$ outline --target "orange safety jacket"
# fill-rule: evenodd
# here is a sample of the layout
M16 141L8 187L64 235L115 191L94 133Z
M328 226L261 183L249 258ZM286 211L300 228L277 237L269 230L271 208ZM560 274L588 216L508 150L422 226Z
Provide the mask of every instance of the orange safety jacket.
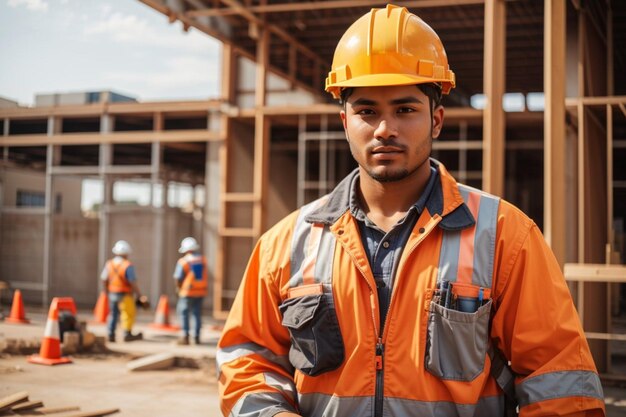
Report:
M207 294L208 278L206 258L202 255L190 253L179 259L178 262L183 269L184 275L181 286L179 290L178 295L182 297L203 297Z
M128 259L124 259L119 263L115 263L113 259L107 261L107 268L109 272L108 279L108 291L112 292L121 293L132 293L132 288L129 282L126 278L126 272L131 263Z
M492 371L492 351L501 352L513 370L515 394L521 416L605 416L601 384L570 294L556 260L534 222L509 203L472 188L457 184L443 166L433 160L441 175L401 254L384 330L381 335L376 285L359 233L358 224L349 209L349 190L359 170L344 179L330 195L314 202L288 216L263 235L255 247L218 345L219 390L223 415L270 416L285 410L309 417L358 416L463 416L504 416L505 396L497 381L502 374ZM442 301L438 290L444 281L451 283L455 308Z

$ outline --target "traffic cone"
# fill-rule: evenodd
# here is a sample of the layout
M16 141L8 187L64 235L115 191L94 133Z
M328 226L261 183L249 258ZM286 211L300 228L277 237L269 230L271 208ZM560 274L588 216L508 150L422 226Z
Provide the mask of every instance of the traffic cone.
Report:
M42 341L39 355L33 355L28 358L28 362L37 364L50 365L64 364L73 362L70 358L61 356L60 330L58 320L59 310L70 310L75 317L76 315L76 308L72 298L61 298L55 297L52 301L50 308Z
M165 295L160 296L159 303L158 303L154 322L150 324L150 327L155 329L171 331L176 331L180 329L180 327L175 325L170 324L169 317L169 310L168 297Z
M97 323L106 323L109 312L109 302L107 294L105 291L101 291L93 312L94 316L94 321Z
M22 295L19 289L15 291L13 300L11 310L9 317L5 317L5 321L9 323L20 324L27 324L31 322L25 316L25 312L23 304Z

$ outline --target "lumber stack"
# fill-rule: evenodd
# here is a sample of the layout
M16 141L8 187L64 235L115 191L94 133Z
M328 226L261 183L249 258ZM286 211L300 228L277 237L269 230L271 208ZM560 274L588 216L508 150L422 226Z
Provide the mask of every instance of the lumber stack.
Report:
M45 408L42 400L29 400L29 393L23 390L0 399L0 416L7 416L11 415L18 416L49 415L54 415L54 417L99 417L114 414L120 411L116 408L90 411L80 411L80 407L72 406L49 408Z

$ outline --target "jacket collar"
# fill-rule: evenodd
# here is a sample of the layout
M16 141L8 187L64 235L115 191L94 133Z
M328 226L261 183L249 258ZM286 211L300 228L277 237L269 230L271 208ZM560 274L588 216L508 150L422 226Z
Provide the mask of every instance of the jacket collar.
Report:
M445 230L461 230L473 226L476 222L460 193L455 179L448 173L443 164L432 158L429 163L438 170L439 175L429 198L425 204L431 217L438 213L442 218L439 227ZM359 169L356 168L338 184L330 194L326 202L306 216L305 220L310 223L333 224L350 209L350 192L352 184L359 175Z

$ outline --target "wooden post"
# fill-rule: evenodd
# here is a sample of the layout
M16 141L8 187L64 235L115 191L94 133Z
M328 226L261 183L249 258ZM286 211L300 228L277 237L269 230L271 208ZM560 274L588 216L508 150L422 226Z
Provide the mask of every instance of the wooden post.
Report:
M504 191L505 124L505 117L502 105L502 99L505 91L506 33L506 6L504 0L485 0L484 49L484 66L483 73L484 91L487 101L483 114L483 173L482 184L484 191L497 195L502 196Z
M269 119L265 117L263 111L266 101L267 67L269 63L269 31L265 28L263 28L257 44L256 91L255 102L256 106L255 121L254 152L254 181L253 234L255 240L259 238L265 227L265 202L267 191L268 175L269 153Z
M545 1L544 26L544 88L545 100L544 123L544 233L546 240L551 247L560 265L564 265L566 248L566 200L565 191L566 175L565 171L566 167L565 94L565 75L566 13L565 0Z

